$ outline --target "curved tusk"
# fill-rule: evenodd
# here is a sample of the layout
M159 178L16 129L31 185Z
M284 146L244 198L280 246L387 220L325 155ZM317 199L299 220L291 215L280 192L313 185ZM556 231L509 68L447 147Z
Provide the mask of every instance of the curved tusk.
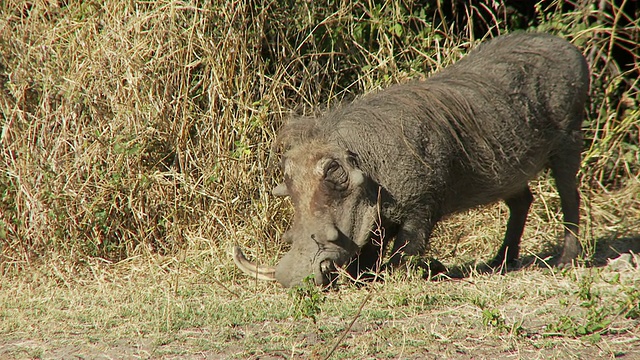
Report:
M260 280L271 281L275 281L275 268L269 266L259 267L255 264L249 261L245 256L242 251L240 247L236 245L233 248L233 258L234 262L239 269L246 274L252 277L256 278Z

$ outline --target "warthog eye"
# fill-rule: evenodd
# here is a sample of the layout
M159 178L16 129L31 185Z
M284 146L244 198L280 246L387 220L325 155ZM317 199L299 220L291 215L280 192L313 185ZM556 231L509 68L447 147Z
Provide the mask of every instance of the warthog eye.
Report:
M337 161L334 160L329 162L325 168L324 180L328 187L333 190L343 190L347 188L349 178L347 173L345 170Z

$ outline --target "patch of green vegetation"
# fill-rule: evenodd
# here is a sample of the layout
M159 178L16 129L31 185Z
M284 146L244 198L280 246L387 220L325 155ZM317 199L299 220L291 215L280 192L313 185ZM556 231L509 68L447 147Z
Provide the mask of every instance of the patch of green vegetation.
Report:
M502 315L498 309L482 309L482 321L485 326L489 326L498 328L498 329L502 330L507 327L505 325L506 323Z
M604 281L613 286L619 286L620 288L619 296L615 299L618 306L616 313L623 316L628 319L640 319L640 290L637 286L625 284L621 281L620 273L615 273L611 279L603 279Z
M547 330L551 333L561 334L576 337L585 337L585 340L596 342L600 339L600 336L608 331L612 321L610 317L615 311L613 307L602 298L600 292L594 289L594 284L599 277L599 273L590 271L577 278L577 289L574 293L579 306L586 312L580 316L568 314L575 304L565 299L560 299L560 304L564 307L566 314L559 317L557 321L553 322L547 326Z
M325 300L325 297L320 287L316 286L313 273L303 279L302 283L292 288L289 292L289 294L294 304L294 315L296 319L307 318L311 319L315 325L318 316L322 310L321 305Z
M500 310L496 308L482 308L481 318L482 316L482 322L484 326L496 329L498 332L515 336L520 336L525 332L522 326L522 322L516 322L511 325L508 324L505 318Z

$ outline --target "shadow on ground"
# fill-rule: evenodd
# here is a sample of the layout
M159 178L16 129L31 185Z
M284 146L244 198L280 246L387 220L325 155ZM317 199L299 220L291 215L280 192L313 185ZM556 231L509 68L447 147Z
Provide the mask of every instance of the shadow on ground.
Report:
M492 267L485 263L472 262L456 266L447 267L438 261L433 259L427 262L427 268L432 279L437 280L452 278L458 279L467 277L474 273L478 274L499 273L504 273L532 267L545 268L552 268L561 252L561 248L557 248L552 252L548 251L532 255L523 256L513 264L505 264L499 267ZM635 234L619 238L615 233L614 235L597 239L595 248L592 255L582 263L587 267L602 267L608 264L610 260L616 259L623 254L640 254L640 234Z

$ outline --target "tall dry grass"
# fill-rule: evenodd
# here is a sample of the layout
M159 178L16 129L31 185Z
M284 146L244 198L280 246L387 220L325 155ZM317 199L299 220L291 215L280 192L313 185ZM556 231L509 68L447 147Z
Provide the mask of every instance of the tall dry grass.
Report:
M9 0L0 5L0 107L3 121L0 142L0 263L5 271L58 255L78 264L91 257L116 260L147 252L176 253L183 249L206 251L223 258L231 241L246 244L259 258L275 259L290 210L288 204L268 195L278 173L270 149L275 130L290 112L307 113L396 82L421 77L458 59L485 35L474 32L473 6L466 9L469 25L453 24L437 6L415 1L357 2L179 1L175 0L83 2ZM584 1L572 12L537 7L536 27L569 37L589 55L594 71L593 99L586 124L587 139L582 182L589 188L619 186L638 173L638 83L627 76L637 70L637 56L632 70L618 71L612 65L612 44L624 34L633 41L624 45L637 51L637 21L614 9L611 17L601 16L595 1ZM513 29L499 2L494 2L484 23L495 34ZM632 25L619 26L623 18Z

